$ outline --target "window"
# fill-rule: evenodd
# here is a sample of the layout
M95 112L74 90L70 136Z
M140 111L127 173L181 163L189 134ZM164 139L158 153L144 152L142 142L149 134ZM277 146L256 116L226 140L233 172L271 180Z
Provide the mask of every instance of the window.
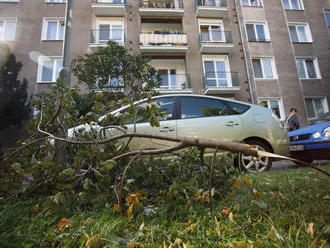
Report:
M226 40L225 32L224 31L223 22L221 21L212 20L212 21L205 19L198 19L200 32L201 41L204 42L225 42Z
M205 86L208 87L228 87L232 86L231 75L227 58L225 57L213 57L215 58L205 56L203 59L204 70L205 80Z
M62 58L60 57L40 57L39 59L38 72L38 82L56 82L56 81L59 76L59 71L62 66Z
M324 13L325 18L327 26L328 27L330 27L330 10L325 10Z
M95 34L97 43L105 43L110 40L116 41L121 43L124 42L124 31L123 29L124 25L122 20L98 20L97 23L97 29Z
M63 40L64 36L64 29L65 25L64 18L46 18L48 19L44 19L43 25L43 29L42 40Z
M282 1L284 8L284 9L289 10L303 10L303 5L302 0L282 0Z
M228 115L228 112L226 106L220 101L215 99L211 99L191 97L181 97L181 119L194 118L204 117L221 116Z
M265 98L261 98L259 99L258 100L258 104L262 106L267 108L272 109L273 113L275 113L279 119L285 120L285 116L281 99L274 98L270 99Z
M312 38L310 30L308 24L294 24L290 23L288 24L289 28L290 37L292 42L301 43L308 42L312 42Z
M268 41L270 40L269 35L268 28L266 24L264 23L248 23L246 24L246 28L248 39L248 41Z
M258 7L262 7L262 0L241 0L242 6L247 6Z
M20 2L20 0L0 0L0 2Z
M309 119L313 119L318 117L327 111L328 111L327 106L326 99L323 97L319 97L317 98L305 98L305 102L307 111L307 116Z
M44 0L48 3L65 3L68 1L64 0Z
M300 79L316 79L320 78L320 73L318 65L316 58L296 58L296 65L298 73Z
M16 26L16 19L8 18L9 19L4 19L0 18L0 40L5 41L11 41L15 40Z
M277 77L276 74L275 64L274 63L273 58L269 58L265 57L266 58L253 58L252 61L253 69L254 73L254 77L257 79L273 79Z

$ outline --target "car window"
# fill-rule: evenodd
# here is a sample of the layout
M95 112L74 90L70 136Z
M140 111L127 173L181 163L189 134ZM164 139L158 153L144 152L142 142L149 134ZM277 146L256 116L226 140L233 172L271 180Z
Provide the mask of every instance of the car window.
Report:
M160 121L169 120L173 119L173 115L174 99L173 97L165 97L167 98L162 98L154 99L151 104L144 102L136 106L137 110L136 123L142 123L149 122L150 118L147 111L147 106L149 105L155 104L160 111L160 115L156 117ZM129 118L125 118L124 123L127 124L133 124L134 122L134 117L130 115L129 114ZM126 110L126 114L127 112L129 110Z
M225 101L228 106L229 104L229 106L234 112L238 114L242 114L246 112L250 107L249 105L242 104L234 102L229 101Z
M319 118L314 122L314 124L323 122L330 121L330 112L326 113L328 114L325 114Z
M194 118L202 117L221 116L228 115L228 112L226 106L220 101L215 99L211 99L191 97L182 97L181 100L181 119Z

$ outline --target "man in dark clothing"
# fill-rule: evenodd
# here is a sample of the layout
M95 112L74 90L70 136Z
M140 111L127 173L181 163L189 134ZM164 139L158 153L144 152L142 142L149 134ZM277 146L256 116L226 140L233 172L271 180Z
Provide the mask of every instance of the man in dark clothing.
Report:
M292 131L298 129L299 129L300 125L299 120L297 116L297 109L293 108L291 108L290 111L290 115L286 118L285 123L285 125L284 125L287 130L288 131Z

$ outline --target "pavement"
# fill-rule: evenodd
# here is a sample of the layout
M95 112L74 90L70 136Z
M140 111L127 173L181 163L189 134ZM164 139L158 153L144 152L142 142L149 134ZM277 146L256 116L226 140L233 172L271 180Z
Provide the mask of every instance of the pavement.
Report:
M273 162L272 167L273 170L289 169L291 169L299 167L292 161L286 160L281 160ZM316 160L314 161L313 161L312 165L319 165L330 164L330 161L328 160Z

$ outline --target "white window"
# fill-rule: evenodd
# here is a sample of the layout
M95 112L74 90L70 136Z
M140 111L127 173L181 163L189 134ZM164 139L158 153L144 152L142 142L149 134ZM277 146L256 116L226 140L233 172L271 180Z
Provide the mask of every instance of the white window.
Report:
M241 0L242 6L249 6L256 7L260 7L264 6L262 4L262 0Z
M255 79L273 79L277 78L276 68L275 65L273 58L269 57L262 57L260 58L252 58L252 62L254 74Z
M50 3L65 3L68 1L64 0L45 0L45 2Z
M111 19L113 20L107 19L103 19L105 20L97 20L97 28L96 30L92 32L92 41L94 41L97 43L105 43L110 40L117 41L115 42L123 43L124 41L124 24L122 19Z
M327 26L328 27L330 27L330 10L324 10L324 14Z
M65 25L64 18L44 18L43 25L42 40L63 40L64 36L64 29Z
M205 86L206 88L211 87L231 87L232 85L232 81L230 69L227 56L203 56L203 66L204 72Z
M279 98L258 98L258 104L264 107L266 107L270 109L276 114L279 119L284 120L285 118L284 110L282 102L283 101Z
M0 2L20 2L20 0L0 0Z
M0 40L5 41L11 41L15 40L16 29L16 25L17 21L16 18L0 18Z
M37 81L40 82L50 83L55 82L59 76L59 71L62 66L62 58L60 57L39 57L38 72L38 77Z
M303 10L304 8L302 1L303 0L282 0L283 5L284 9L289 10Z
M308 42L312 42L312 38L311 33L309 27L309 25L305 23L290 23L288 24L290 36L292 42L301 43Z
M226 40L226 38L222 21L213 21L201 20L200 18L199 23L200 33L201 41L204 42L225 42Z
M307 97L305 98L305 102L307 113L307 117L310 119L314 119L318 117L324 113L328 111L328 109L327 102L325 97Z
M257 23L247 22L246 25L246 29L248 40L249 41L269 41L270 39L270 37L268 27L265 23Z
M318 65L317 59L315 58L296 58L296 65L298 73L300 79L317 79L321 78L320 71Z

